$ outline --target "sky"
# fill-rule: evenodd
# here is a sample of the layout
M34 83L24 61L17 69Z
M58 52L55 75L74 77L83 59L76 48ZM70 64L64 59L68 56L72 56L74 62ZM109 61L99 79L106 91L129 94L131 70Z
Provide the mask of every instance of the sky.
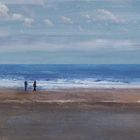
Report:
M0 64L140 64L140 0L0 0Z

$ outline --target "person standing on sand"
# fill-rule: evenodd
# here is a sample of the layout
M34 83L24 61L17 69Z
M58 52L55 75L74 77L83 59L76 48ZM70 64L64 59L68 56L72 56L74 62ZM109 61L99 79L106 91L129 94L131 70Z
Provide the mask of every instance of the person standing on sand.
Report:
M27 91L28 83L27 81L24 82L25 90L26 91Z
M33 86L33 91L36 91L36 81L34 81Z

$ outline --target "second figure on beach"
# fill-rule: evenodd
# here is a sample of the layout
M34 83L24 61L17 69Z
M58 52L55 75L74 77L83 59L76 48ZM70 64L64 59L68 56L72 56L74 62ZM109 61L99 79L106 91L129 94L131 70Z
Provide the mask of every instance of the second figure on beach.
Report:
M36 82L37 81L34 81L33 86L33 91L36 91L36 85L37 87Z
M27 91L28 83L26 80L24 83L25 91Z

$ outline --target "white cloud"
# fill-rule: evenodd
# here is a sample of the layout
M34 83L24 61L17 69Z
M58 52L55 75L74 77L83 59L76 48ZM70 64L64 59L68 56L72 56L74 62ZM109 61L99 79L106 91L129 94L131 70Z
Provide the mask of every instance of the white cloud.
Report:
M51 27L54 26L53 22L49 19L45 19L44 22L45 22L47 26Z
M29 41L25 42L19 40L15 43L16 42L7 44L1 46L1 48L0 52L5 52L9 51L10 52L15 51L19 52L24 51L46 51L50 52L71 51L89 52L106 50L121 51L135 51L140 50L140 42L136 41L137 42L130 40L124 40L106 39L97 39L93 40L85 41L75 42L67 43L67 45L64 43L65 44L57 43L58 44L54 43L38 42L36 41L31 43L27 42Z
M13 13L11 12L10 14L10 11L7 5L0 3L0 17L4 17L2 18L15 21L20 21L27 25L27 26L31 26L33 24L34 20L34 19L27 17L24 16L24 15L17 13Z
M0 3L0 17L7 17L8 16L9 8L4 4Z
M129 2L133 2L133 0L104 0L107 2L120 3L122 4L123 2L125 4Z
M13 15L12 13L11 20L20 21L27 25L28 26L32 26L32 25L34 21L34 19L26 17L23 15L18 13L14 13Z
M79 43L77 44L81 44L77 46L81 47L80 46L88 50L97 49L103 48L112 49L127 50L134 49L136 46L139 47L136 45L137 43L130 40L123 40L107 39L97 39L93 40L87 42Z
M73 22L71 18L65 16L61 16L60 18L63 23L72 24L73 24Z
M101 20L109 20L115 23L119 23L122 21L114 15L114 14L107 10L103 9L99 9L97 10L99 14L97 18Z
M91 14L87 13L82 14L82 16L86 21L86 22L90 23L88 22L94 22L98 21L99 23L99 21L104 23L105 22L109 22L117 24L124 23L124 20L121 19L112 13L111 11L103 9L96 9L98 10L94 11L95 12Z
M34 19L30 18L26 18L25 17L24 22L27 26L32 26L32 25L34 21Z
M43 5L44 4L44 0L2 0L0 1L6 4L34 4L37 5L35 4Z
M70 49L69 50L85 51L92 51L100 49L103 50L101 49L114 50L118 50L122 51L135 50L140 49L139 45L140 43L140 42L136 42L129 40L125 40L121 39L123 40L107 39L97 39L93 40L85 41L74 43L70 43L69 46L66 47ZM64 47L63 49L65 49Z
M82 16L87 19L91 19L92 18L90 14L86 14L82 15Z
M24 18L26 18L22 15L18 13L15 13L12 15L12 19L15 20L20 21L24 21Z

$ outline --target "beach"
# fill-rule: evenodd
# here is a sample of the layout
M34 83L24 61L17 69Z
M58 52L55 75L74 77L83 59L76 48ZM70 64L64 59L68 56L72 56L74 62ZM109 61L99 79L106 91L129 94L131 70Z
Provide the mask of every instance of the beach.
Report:
M3 89L0 90L0 140L36 140L40 139L41 140L45 139L50 140L102 140L109 140L107 139L116 140L127 140L131 139L135 140L139 140L140 136L140 89L98 89L78 88L76 89L65 89L31 92L33 91L25 92L21 90Z
M0 140L140 140L140 38L140 0L0 0Z

